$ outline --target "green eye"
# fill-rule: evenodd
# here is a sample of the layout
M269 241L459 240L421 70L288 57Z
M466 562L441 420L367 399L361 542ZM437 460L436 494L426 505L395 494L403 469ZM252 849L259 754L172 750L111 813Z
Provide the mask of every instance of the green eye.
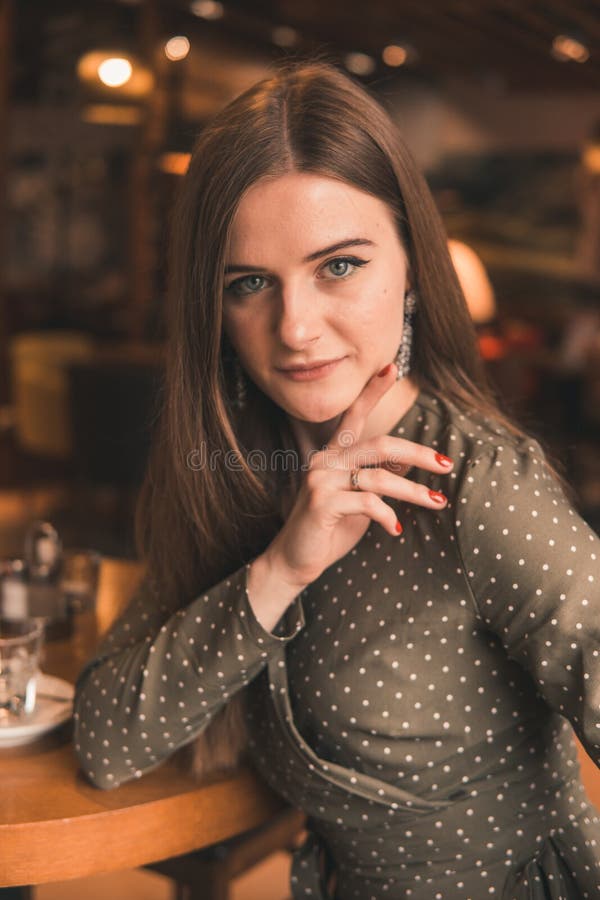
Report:
M334 280L340 280L353 274L356 269L367 264L369 260L361 259L357 257L347 256L345 257L338 257L326 262L324 268L330 272Z
M235 280L226 288L226 292L231 293L237 296L243 296L255 293L264 287L265 277L260 275L252 274Z
M343 259L332 261L329 265L332 274L342 276L346 274L350 265L348 261Z

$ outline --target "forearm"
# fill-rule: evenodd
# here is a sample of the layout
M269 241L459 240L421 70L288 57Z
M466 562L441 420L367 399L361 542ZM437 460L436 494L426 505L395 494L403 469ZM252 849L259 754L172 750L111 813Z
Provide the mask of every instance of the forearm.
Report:
M272 632L279 621L298 594L302 592L306 586L292 583L278 562L277 558L271 555L267 551L259 556L251 563L247 576L247 590L249 603L257 619L266 631Z
M304 623L302 608L299 601L284 622L288 632L282 636L271 635L256 618L246 590L247 566L242 567L175 613L164 609L159 617L156 613L156 599L141 591L105 639L97 657L82 672L77 683L74 712L75 748L85 774L98 787L111 788L140 775L159 763L204 730L214 715L233 694L256 677L266 663L273 649L294 636Z

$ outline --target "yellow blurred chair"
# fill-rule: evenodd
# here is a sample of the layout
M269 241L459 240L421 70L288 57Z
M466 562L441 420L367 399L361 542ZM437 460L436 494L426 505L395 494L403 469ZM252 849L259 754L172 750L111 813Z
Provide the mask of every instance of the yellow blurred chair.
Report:
M93 338L86 334L73 331L48 331L44 332L27 332L15 335L10 342L9 350L11 369L11 378L17 440L22 449L37 455L58 459L69 459L72 450L69 411L67 369L72 362L90 357L94 348Z

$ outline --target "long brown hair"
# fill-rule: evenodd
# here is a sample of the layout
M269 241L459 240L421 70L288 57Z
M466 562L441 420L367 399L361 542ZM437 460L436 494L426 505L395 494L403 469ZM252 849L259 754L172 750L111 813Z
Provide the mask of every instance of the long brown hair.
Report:
M222 302L225 253L233 218L243 193L261 178L300 170L339 179L383 200L392 209L420 300L414 329L412 373L419 385L454 401L459 407L500 418L486 383L471 319L447 248L447 237L426 183L389 116L367 91L327 61L287 62L224 108L200 134L173 215L169 279L168 346L163 410L138 508L138 543L154 584L182 605L262 552L285 522L274 498L282 496L282 473L254 471L245 461L248 450L272 451L296 446L283 411L247 379L247 408L253 412L240 421L233 407L232 351L222 330ZM223 708L196 742L195 772L236 763L244 739L242 691ZM202 447L217 451L220 461L233 450L239 466L192 466L190 454Z

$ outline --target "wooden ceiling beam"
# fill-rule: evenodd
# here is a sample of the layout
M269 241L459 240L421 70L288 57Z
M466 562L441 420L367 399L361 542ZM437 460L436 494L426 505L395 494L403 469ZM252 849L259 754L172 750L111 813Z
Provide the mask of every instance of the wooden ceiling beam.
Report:
M486 64L489 60L489 49L482 48L482 35L479 30L464 28L441 12L433 18L428 9L419 4L404 1L403 9L408 8L406 22L399 19L396 13L394 18L385 15L385 11L374 10L370 17L368 32L360 22L349 26L346 18L344 39L348 49L363 49L378 53L391 40L404 38L415 45L421 56L422 63L426 65L428 55L430 60L435 60L438 68L450 67L454 70L464 70L466 54L476 64ZM330 41L340 40L339 18L336 7L330 7L327 19L319 19L319 35ZM467 47L457 54L453 48L453 42L459 42L465 48L465 31L470 31ZM498 54L501 48L498 44Z
M560 63L553 59L550 53L553 39L559 31L557 23L541 15L530 8L520 4L514 0L497 0L503 7L510 11L512 15L528 23L532 30L537 29L539 33L546 34L547 56L550 66L559 67ZM592 88L597 88L600 83L600 60L592 55L586 64L577 65L577 72L575 76L581 84L587 84ZM560 78L565 78L563 72Z
M454 1L446 4L445 9L432 17L427 9L421 4L405 0L405 6L409 7L411 16L420 20L428 29L425 40L430 40L433 34L448 47L449 39L461 43L464 48L462 55L462 71L470 67L494 68L504 73L510 70L527 74L533 70L540 71L550 67L553 60L549 59L546 67L546 45L535 35L529 35L502 23L487 15L482 14L482 6L477 6L477 15L471 20L472 5ZM534 51L535 56L523 56L519 58L509 54L510 45L516 42ZM451 56L456 61L456 52ZM465 42L465 35L469 36Z
M551 39L556 31L551 17L540 15L533 4L520 4L515 0L428 0L371 0L366 26L364 9L356 3L345 0L330 0L326 5L320 0L285 0L281 2L229 0L228 15L222 22L223 31L249 37L270 46L269 25L282 23L295 27L302 35L304 49L330 49L335 56L354 50L371 53L378 61L381 72L380 52L390 40L403 38L414 43L421 57L415 68L418 73L430 73L436 76L454 75L476 77L479 72L499 72L509 85L519 87L525 84L542 87L546 83L553 88L592 88L597 75L596 62L592 60L584 66L571 65L564 68L550 56Z
M499 2L474 4L468 0L447 0L442 9L436 9L436 14L432 15L430 10L414 0L402 0L414 25L415 19L427 26L427 41L436 33L447 45L449 37L465 44L463 71L471 63L500 70L518 84L519 77L528 78L533 74L537 83L547 80L557 87L566 86L565 73L550 55L551 39L556 32L553 23L525 10L513 0L507 0L503 4L514 20L500 19L493 14ZM578 87L596 87L599 75L598 61L592 59L585 68L571 69L567 81ZM510 54L511 46L528 51L526 55ZM520 28L518 17L526 19L527 24ZM468 34L468 44L464 39Z
M564 25L568 26L570 23L588 33L590 37L595 36L600 38L600 14L596 17L589 14L577 4L572 2L564 2L564 0L544 0L548 5L554 8L564 21Z

